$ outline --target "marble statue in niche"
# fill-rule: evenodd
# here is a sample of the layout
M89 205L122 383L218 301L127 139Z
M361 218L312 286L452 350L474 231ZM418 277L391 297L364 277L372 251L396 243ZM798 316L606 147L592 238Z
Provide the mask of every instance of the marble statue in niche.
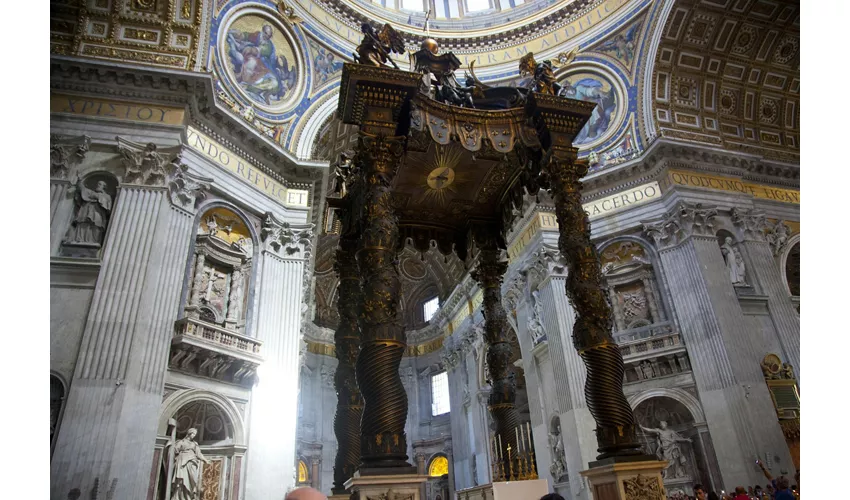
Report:
M651 362L647 360L644 361L639 364L642 375L646 379L650 379L654 377L654 371Z
M190 428L184 438L174 443L174 466L171 487L171 500L197 500L200 493L201 469L201 461L208 464L211 462L202 454L199 444L193 440L197 433L196 428Z
M659 460L664 460L668 462L668 466L663 472L664 479L670 479L686 477L685 465L687 461L679 443L686 442L690 443L692 440L682 436L677 432L667 427L667 422L662 420L659 424L660 428L648 428L641 425L641 429L646 433L655 435L657 443L656 454Z
M733 246L733 241L731 237L726 237L723 244L721 246L721 250L732 284L741 286L746 285L745 277L746 271L745 265L741 254L737 247Z
M113 198L107 191L108 187L106 181L92 178L93 189L88 188L82 179L78 180L75 201L77 209L66 239L67 243L77 243L90 244L98 247L102 244L108 222L113 206Z
M552 462L550 466L550 472L555 482L560 482L567 471L563 442L561 432L560 420L556 418L548 435L548 439Z
M543 305L539 295L539 291L535 289L532 293L533 310L529 322L529 332L532 338L533 345L536 345L543 341L547 338L546 330L542 320Z

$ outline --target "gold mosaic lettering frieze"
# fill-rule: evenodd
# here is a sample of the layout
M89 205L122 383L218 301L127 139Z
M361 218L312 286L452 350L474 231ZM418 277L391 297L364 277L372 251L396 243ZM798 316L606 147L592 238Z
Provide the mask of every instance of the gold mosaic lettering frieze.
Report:
M756 198L795 204L800 204L800 191L752 183L729 177L717 176L691 172L671 170L668 174L669 181L672 185L740 193L752 196Z
M50 98L50 113L60 113L108 118L131 121L169 125L183 125L185 112L183 108L166 107L139 103L113 101L93 98L61 94L52 94Z

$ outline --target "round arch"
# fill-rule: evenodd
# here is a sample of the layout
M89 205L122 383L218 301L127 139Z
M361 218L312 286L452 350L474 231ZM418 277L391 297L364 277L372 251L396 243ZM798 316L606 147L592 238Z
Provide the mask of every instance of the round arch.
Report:
M298 135L294 139L297 143L297 148L295 152L297 158L303 160L310 159L314 142L322 126L331 115L336 111L338 104L339 88L337 87L326 94L320 104L310 113L305 124Z
M700 424L705 423L705 416L700 403L695 397L686 391L676 388L667 389L663 388L657 388L644 391L629 397L628 401L633 410L637 408L641 403L650 399L658 397L666 397L674 400L680 403L690 412L695 424Z
M786 267L788 258L793 248L801 242L800 233L798 233L789 238L779 257L779 262L781 278L786 290L789 294L789 296L793 296L793 295L788 284L787 272Z
M168 422L181 408L190 403L200 401L212 403L220 408L230 420L233 427L233 444L239 446L247 446L247 441L243 419L238 409L232 401L218 394L208 391L197 389L182 389L174 392L163 401L157 429L157 435L166 435L168 426Z
M427 469L427 475L430 477L441 477L444 475L449 473L449 463L447 455L441 452L433 454L429 461Z

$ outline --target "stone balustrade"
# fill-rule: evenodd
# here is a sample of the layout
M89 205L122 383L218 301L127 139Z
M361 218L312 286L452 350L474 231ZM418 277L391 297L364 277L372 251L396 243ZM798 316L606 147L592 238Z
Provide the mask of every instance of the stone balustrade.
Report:
M253 384L256 368L264 361L260 353L262 342L258 340L197 319L184 318L175 322L175 334L172 340L169 365L171 369L245 385Z

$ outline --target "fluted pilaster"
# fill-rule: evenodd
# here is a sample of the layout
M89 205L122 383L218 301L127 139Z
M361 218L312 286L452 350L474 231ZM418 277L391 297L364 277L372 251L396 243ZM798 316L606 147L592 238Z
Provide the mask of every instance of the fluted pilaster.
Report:
M246 483L246 498L268 500L282 498L295 482L296 423L299 376L299 352L305 270L312 248L312 224L299 225L283 223L267 212L263 222L261 274L259 284L259 300L256 327L256 337L263 342L263 362L257 370L257 384L253 387L250 421L249 449L246 475L252 479Z
M138 465L151 463L170 337L177 314L181 281L185 263L185 253L191 237L192 212L170 204L168 188L125 184L120 189L102 257L102 263L84 332L67 406L52 463L52 496L58 498L77 487L87 496L98 478L101 487L116 479L116 498L143 498L148 488L150 469ZM133 429L132 433L119 433L119 429Z

